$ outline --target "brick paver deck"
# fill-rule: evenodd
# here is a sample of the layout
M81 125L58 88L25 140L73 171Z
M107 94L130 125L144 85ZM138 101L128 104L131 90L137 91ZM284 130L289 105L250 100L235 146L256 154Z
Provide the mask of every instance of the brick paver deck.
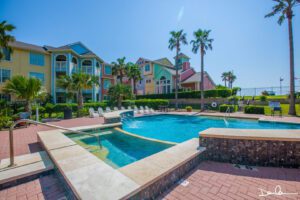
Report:
M14 140L15 154L16 156L25 154L39 151L41 150L41 146L40 145L37 141L37 134L35 134L39 131L46 130L50 130L51 128L43 126L30 125L29 127L16 129L14 132ZM51 124L53 124L65 127L73 127L91 125L99 124L104 122L103 118L91 118L85 117L83 118L79 118L67 120L63 120L56 122L51 122ZM0 131L0 160L9 157L9 148L8 131Z
M223 199L227 200L230 199L238 200L247 199L300 199L300 170L298 169L277 168L267 167L257 167L257 171L244 169L239 169L230 164L207 161L200 164L197 168L184 178L190 183L184 187L182 184L176 184L162 195L159 199L170 200L191 200L200 199L198 200ZM270 195L267 197L260 197L261 192L259 188L269 191L274 192L276 185L281 185L281 191L285 193L298 193L298 195L293 194L280 196Z
M65 200L67 199L67 195L63 186L59 181L57 177L53 174L52 175L48 175L16 186L8 188L9 189L0 190L0 200L41 200L45 199L46 200Z

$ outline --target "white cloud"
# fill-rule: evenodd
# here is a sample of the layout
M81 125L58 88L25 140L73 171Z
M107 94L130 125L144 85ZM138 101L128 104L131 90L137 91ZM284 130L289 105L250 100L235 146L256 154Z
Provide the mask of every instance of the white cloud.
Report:
M177 21L180 22L184 14L184 6L182 6L179 11L177 17Z

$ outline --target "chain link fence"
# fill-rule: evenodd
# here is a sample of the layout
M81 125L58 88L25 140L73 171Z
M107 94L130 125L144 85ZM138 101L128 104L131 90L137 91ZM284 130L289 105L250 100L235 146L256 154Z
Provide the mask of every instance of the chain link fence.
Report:
M272 93L272 95L288 95L290 90L289 86L284 86L280 87L276 86L277 87L266 87L248 88L241 88L241 89L238 93L239 96L258 96L262 95L262 92L267 91L269 94ZM295 86L295 92L300 92L300 86Z

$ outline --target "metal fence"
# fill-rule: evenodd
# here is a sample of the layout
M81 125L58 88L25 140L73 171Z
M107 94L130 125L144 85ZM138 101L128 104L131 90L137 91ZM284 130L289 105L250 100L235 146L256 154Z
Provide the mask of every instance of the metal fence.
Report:
M275 95L288 95L290 90L289 86L284 86L280 87L276 86L277 87L266 87L248 88L241 88L241 89L238 93L238 95L243 96L259 96L261 95L263 91L274 92ZM295 92L300 92L300 86L295 86Z

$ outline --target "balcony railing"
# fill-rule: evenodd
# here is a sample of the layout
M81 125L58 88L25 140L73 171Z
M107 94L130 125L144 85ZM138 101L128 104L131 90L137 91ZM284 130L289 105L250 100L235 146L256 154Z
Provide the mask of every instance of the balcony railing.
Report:
M67 62L65 61L56 61L55 67L56 71L66 71L67 69Z

